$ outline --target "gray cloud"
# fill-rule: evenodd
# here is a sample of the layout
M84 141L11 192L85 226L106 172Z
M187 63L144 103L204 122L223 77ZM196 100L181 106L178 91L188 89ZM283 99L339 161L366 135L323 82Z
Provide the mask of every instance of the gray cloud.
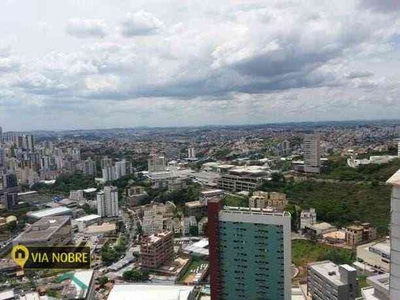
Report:
M107 34L107 26L103 20L89 19L72 19L68 21L66 28L66 32L70 35L79 38L104 38Z
M400 10L400 1L396 0L361 0L361 3L363 7L370 8L380 11L385 12L395 12Z

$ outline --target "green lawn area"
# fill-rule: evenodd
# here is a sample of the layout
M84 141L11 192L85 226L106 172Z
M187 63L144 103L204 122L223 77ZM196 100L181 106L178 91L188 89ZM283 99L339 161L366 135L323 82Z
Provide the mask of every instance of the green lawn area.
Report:
M208 264L208 261L200 259L201 258L193 257L192 261L186 271L180 276L179 280L180 282L184 281L187 276L193 273L193 269L194 270L200 266L202 264Z
M326 260L330 260L337 264L343 264L345 263L350 264L354 261L350 250L333 247L328 245L320 244L312 241L304 240L292 240L292 259L293 263L297 266L303 266L308 263L318 261Z
M227 206L244 207L248 207L248 198L246 197L236 196L230 195L226 195L223 199L223 204Z
M366 279L368 277L361 275L363 276L359 276L358 279L359 296L360 294L361 296L361 289L369 285L367 284Z

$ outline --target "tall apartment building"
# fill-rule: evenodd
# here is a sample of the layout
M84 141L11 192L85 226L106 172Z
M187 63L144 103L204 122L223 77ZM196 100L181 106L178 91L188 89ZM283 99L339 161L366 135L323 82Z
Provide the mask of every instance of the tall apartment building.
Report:
M96 162L94 161L90 158L88 158L88 159L84 161L83 166L83 174L86 176L95 176L96 172Z
M275 192L271 192L255 191L252 196L252 197L249 198L249 207L252 208L265 208L269 207L279 209L284 209L288 202L287 197L286 199L286 194L282 193Z
M109 165L111 166L105 166L102 170L102 177L104 182L112 181L117 179L116 176L116 170L115 166Z
M127 167L126 160L124 159L115 163L115 175L116 179L118 179L122 177L127 175L126 169Z
M314 173L319 173L321 164L320 159L321 155L320 142L320 136L317 134L306 134L304 138L303 145L304 143L304 170L305 172Z
M358 293L357 270L347 264L338 266L330 261L322 261L309 264L307 272L307 294L316 300L356 300Z
M196 153L195 148L191 147L189 148L188 149L188 159L196 159Z
M400 140L398 143L398 157L400 157Z
M400 299L400 170L398 170L392 177L388 179L387 184L392 185L391 204L391 211L390 236L391 242L390 265L390 289L389 287L390 300L395 300Z
M102 191L97 194L97 206L98 214L102 217L115 217L119 215L118 202L118 190L116 187L110 186L105 186L103 191Z
M173 237L173 233L170 231L166 231L164 232L149 236L144 238L140 247L141 260L141 264L143 268L151 269L155 269L166 262L174 259Z
M107 157L107 156L103 158L102 158L100 162L101 168L102 169L106 168L107 167L112 166L112 159Z
M162 156L152 155L148 160L148 171L151 172L161 172L166 170L166 160L164 156Z
M311 209L305 209L301 211L300 218L300 229L304 229L308 226L312 226L312 225L316 224L317 216L316 212L314 208L309 208Z
M234 207L223 207L221 199L213 199L208 202L209 262L210 260L211 300L226 299L250 299L255 300L262 299L287 300L291 299L291 257L290 214L285 212L279 212L268 210Z

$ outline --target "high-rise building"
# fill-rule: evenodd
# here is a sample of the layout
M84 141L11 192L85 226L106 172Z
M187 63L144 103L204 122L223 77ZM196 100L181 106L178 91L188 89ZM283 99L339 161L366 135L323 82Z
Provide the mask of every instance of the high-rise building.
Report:
M116 170L115 166L109 165L111 166L105 166L102 170L102 177L104 182L112 181L116 179Z
M388 179L387 184L392 185L391 206L391 211L390 238L391 242L390 263L390 286L389 290L390 296L390 300L395 300L400 299L400 170L398 170L393 176Z
M304 170L305 172L314 173L319 173L320 171L320 166L321 164L320 159L321 155L320 144L320 138L318 134L307 134L306 136L305 134L303 145L304 143Z
M281 152L280 154L284 156L289 155L291 151L290 142L288 140L284 140L281 144Z
M75 161L80 161L81 159L81 153L80 148L75 147L75 148L72 149L72 159Z
M116 176L115 174L116 179L118 179L124 176L126 176L126 160L124 159L115 163L115 170Z
M103 191L102 191L97 194L97 206L98 214L102 217L115 217L119 215L118 202L118 190L116 187L112 186L105 186Z
M153 155L148 159L148 171L151 172L161 172L166 170L166 161L165 157L161 156Z
M106 167L112 166L112 159L107 157L108 156L104 157L105 158L101 159L100 163L101 165L101 169L104 169Z
M398 157L400 157L400 140L398 143Z
M0 145L3 141L3 134L2 127L0 127Z
M289 300L291 296L291 243L290 230L291 222L289 213L270 210L235 207L222 207L222 199L213 199L208 201L208 224L211 295L211 300L228 299L260 299Z
M84 161L83 166L83 174L86 176L95 176L96 172L96 162L94 161L90 158L88 158L88 159Z
M191 147L192 148L188 148L188 159L196 159L196 153L195 148Z

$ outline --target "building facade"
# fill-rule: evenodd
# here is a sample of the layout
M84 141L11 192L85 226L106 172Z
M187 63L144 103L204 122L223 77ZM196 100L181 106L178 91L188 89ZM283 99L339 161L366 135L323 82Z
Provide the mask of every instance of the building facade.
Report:
M99 192L97 195L97 206L98 214L102 217L116 217L119 215L118 198L118 190L116 187L110 186L105 186L103 191Z
M289 300L291 296L291 249L290 226L290 214L285 212L278 212L271 210L267 210L232 207L222 207L222 199L209 200L208 207L208 220L211 296L211 300L228 299L275 299Z
M164 232L160 233L146 237L140 247L141 260L141 264L143 268L151 269L155 269L162 265L165 262L173 260L174 256L173 241L173 233L169 231Z
M307 294L316 300L356 300L358 293L357 270L349 265L336 265L330 261L323 261L317 262L308 265L307 274Z
M304 143L304 170L305 172L314 173L319 173L320 171L321 162L320 159L321 155L320 142L320 136L317 134L307 134L304 138L303 145Z
M311 209L306 209L301 211L300 220L300 229L303 230L307 227L311 226L315 224L316 224L317 219L317 215L315 209L313 208L309 208Z

